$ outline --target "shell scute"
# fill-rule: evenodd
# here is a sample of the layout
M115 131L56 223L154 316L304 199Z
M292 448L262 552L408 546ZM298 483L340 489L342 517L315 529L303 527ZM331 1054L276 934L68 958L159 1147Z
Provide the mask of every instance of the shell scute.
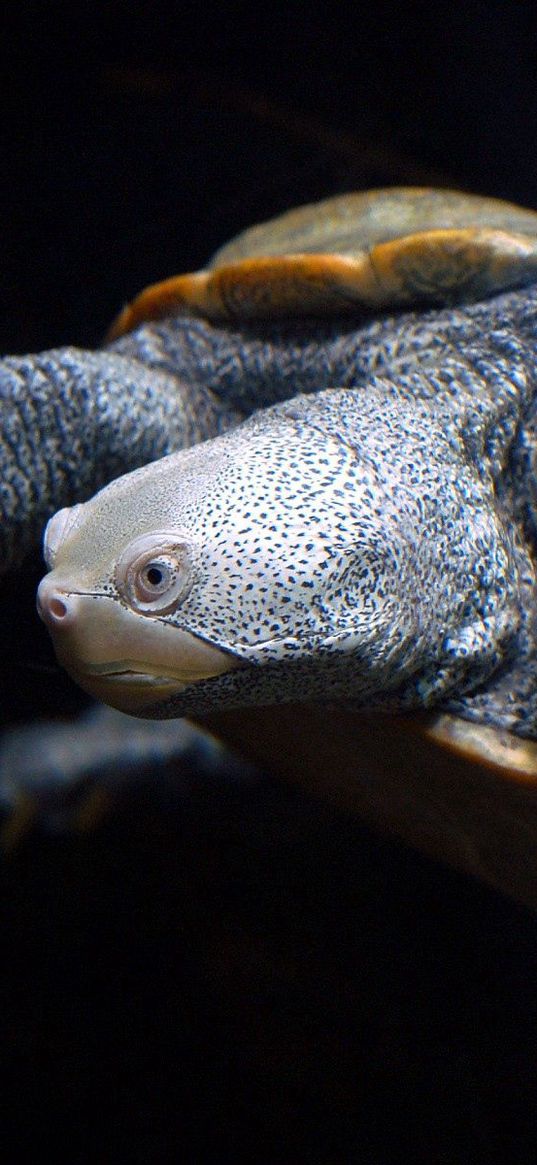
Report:
M416 188L394 188L340 196L289 211L279 217L249 229L220 249L203 271L171 277L146 288L119 314L108 336L113 340L145 322L180 313L196 314L214 321L311 316L359 315L360 311L423 304L443 304L482 298L504 290L528 284L537 278L537 213L497 200L451 191Z

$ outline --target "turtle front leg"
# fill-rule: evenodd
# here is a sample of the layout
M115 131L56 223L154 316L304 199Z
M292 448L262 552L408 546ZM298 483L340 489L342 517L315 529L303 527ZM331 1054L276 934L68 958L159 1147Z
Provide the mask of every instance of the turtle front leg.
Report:
M116 476L217 432L234 419L204 386L187 384L172 373L145 366L141 361L112 351L91 352L73 348L62 348L35 355L5 358L0 364L0 573L17 566L27 553L38 547L45 522L59 508L84 500Z

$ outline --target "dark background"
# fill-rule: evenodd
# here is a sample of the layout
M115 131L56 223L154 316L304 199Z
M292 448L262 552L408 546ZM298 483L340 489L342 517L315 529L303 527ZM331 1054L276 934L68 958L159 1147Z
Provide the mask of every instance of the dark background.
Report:
M360 827L355 821L267 778L260 783L215 782L202 772L178 774L175 795L148 782L123 799L89 837L31 834L3 869L2 1052L9 1081L3 1089L4 1114L35 1161L49 1148L61 1160L279 1161L360 1162L534 1162L536 1146L537 927L534 916L490 891ZM0 341L3 351L22 352L65 343L97 345L118 307L144 284L181 269L193 269L236 230L300 202L354 188L397 183L459 186L537 206L537 116L535 16L533 6L472 2L448 7L331 6L118 4L47 5L4 15L2 32ZM80 706L80 698L59 674L34 671L53 662L32 606L36 572L31 563L2 589L3 720L55 715Z

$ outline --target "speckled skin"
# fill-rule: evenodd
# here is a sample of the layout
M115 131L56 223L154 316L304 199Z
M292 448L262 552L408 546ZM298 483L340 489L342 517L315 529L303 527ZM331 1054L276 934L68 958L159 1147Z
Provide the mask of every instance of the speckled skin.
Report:
M87 534L91 552L112 562L130 537L155 527L156 498L167 498L157 528L178 522L190 532L196 550L192 583L179 609L161 618L204 636L246 661L244 669L195 684L172 702L153 709L158 716L198 713L217 707L305 698L352 698L359 706L439 707L528 736L537 736L535 590L535 422L537 289L532 287L468 307L389 316L359 325L334 320L224 328L186 318L146 326L90 359L126 374L115 400L130 403L111 422L107 394L95 406L88 380L76 379L93 430L88 476L81 489L66 475L50 502L51 509L78 499L117 469L113 457L130 458L122 425L144 431L148 396L137 383L162 387L164 434L154 427L155 455L234 427L233 432L112 485L87 507ZM41 456L42 430L36 420L32 456ZM117 539L110 516L122 512L121 539ZM94 581L113 593L111 571ZM238 420L261 406L264 410L235 430ZM246 583L258 563L260 586ZM80 416L72 409L74 432L80 434ZM103 458L98 467L93 452L97 440ZM176 400L173 432L167 425Z
M350 387L364 383L371 372L383 370L393 376L427 350L431 366L446 343L494 361L497 349L486 345L484 332L502 330L502 343L522 344L519 360L526 367L531 355L534 298L531 288L464 309L401 314L372 322L310 321L226 327L187 317L146 325L97 353L70 348L0 360L0 572L12 568L39 543L44 522L57 508L85 499L117 474L221 432L258 408L293 395L335 385Z

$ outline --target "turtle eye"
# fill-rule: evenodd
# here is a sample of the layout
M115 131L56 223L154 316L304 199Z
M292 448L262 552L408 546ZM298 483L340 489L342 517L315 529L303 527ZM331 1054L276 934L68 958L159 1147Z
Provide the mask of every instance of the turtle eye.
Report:
M116 585L120 595L134 610L146 615L167 613L175 608L188 592L191 584L191 545L174 535L164 532L150 535L144 535L130 543L119 559L115 574Z
M151 559L139 569L135 576L136 597L143 602L150 602L164 595L168 595L174 587L177 580L180 567L180 563L176 557L171 555L163 555Z

